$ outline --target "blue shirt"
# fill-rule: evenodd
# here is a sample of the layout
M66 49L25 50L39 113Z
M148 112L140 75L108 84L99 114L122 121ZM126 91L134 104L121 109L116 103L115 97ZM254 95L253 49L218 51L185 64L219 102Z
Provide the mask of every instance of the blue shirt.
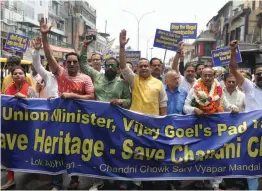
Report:
M173 92L172 93L166 85L165 87L168 98L167 107L167 114L183 114L183 108L187 95L187 91L182 88L178 88Z

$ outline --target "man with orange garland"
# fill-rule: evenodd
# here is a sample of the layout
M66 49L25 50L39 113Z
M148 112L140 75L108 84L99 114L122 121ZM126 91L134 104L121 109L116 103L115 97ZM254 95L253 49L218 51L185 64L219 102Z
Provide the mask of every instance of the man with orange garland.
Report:
M225 98L223 94L223 90L219 83L215 78L215 71L211 68L207 67L202 70L201 79L197 80L192 89L190 90L184 105L184 112L187 114L196 114L199 116L205 114L212 114L227 111L232 111L230 112L235 113L239 112L239 111L238 107L229 103ZM211 185L214 190L219 190L219 185L222 181L222 179L218 178L211 180ZM224 106L225 108L222 107Z

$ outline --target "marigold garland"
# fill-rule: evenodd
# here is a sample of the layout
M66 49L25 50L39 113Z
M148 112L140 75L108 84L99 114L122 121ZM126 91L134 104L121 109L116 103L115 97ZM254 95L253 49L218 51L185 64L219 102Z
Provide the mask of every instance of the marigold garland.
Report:
M208 89L201 79L199 79L193 88L194 88L194 98L197 104L197 107L207 114L213 114L218 112L222 112L224 111L223 107L220 103L220 101L223 95L222 96L223 93L222 88L217 80L214 80L213 85L212 83L211 88L209 92Z

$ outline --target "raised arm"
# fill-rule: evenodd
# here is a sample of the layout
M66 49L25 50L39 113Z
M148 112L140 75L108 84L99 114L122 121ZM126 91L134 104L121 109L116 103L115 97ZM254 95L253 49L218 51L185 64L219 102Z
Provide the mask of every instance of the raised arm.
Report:
M86 41L86 39L83 43L80 54L80 66L81 72L91 77L92 80L95 81L95 77L100 74L99 73L99 72L95 70L90 66L89 67L88 61L88 57L87 53L88 45L91 44L92 41Z
M230 48L231 54L230 63L229 65L230 71L234 76L236 79L238 85L242 86L245 80L244 76L238 71L238 66L236 62L236 50L238 45L236 40L234 40L230 42Z
M125 51L125 47L129 40L129 39L130 38L126 39L126 30L122 30L119 37L120 47L119 60L120 58L120 67L121 69L125 69L126 67L126 58Z
M54 57L52 55L52 51L50 47L48 42L48 38L47 36L48 34L51 30L51 25L49 28L47 24L47 18L45 22L43 17L42 19L41 17L40 26L40 31L42 35L42 38L43 46L46 58L49 64L50 70L55 74L57 73L60 66L59 65L56 61Z
M182 63L184 56L184 49L183 51L184 47L184 42L180 42L178 45L178 49L174 58L172 65L172 69L174 70L179 74L180 74L179 69L179 59Z
M48 70L47 72L44 67L41 65L40 54L39 50L40 50L42 45L42 41L40 37L37 37L36 39L32 41L32 45L34 49L32 52L32 64L35 69L40 76L42 77L45 82L47 82L47 74Z

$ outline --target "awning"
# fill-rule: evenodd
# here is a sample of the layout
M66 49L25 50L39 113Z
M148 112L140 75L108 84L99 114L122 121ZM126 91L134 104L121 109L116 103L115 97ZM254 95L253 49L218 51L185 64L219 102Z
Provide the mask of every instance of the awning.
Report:
M4 50L2 50L2 54L1 57L5 58L9 58L7 57L12 56L12 53L8 52Z
M67 48L55 46L53 45L49 45L52 50L54 51L67 53L71 52L75 52L75 50L71 48Z

